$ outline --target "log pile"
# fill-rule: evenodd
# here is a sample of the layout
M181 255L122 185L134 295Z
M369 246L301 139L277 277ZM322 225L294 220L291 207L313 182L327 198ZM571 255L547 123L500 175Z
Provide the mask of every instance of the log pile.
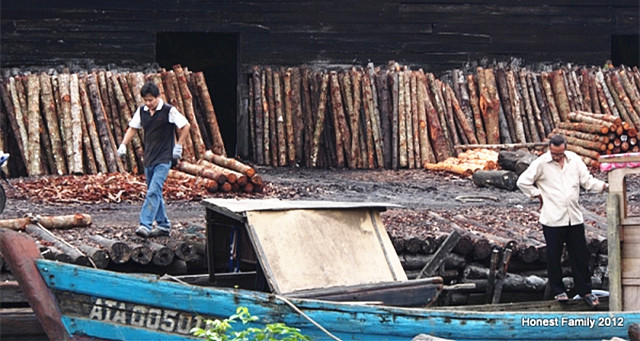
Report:
M624 122L623 132L615 131L619 140L602 152L633 149L637 140L629 136L640 127L640 71L623 66L616 68L566 65L556 69L537 72L515 65L498 64L485 67L477 67L469 72L453 70L438 79L431 73L390 62L385 68L375 66L323 69L308 67L254 67L249 77L249 99L248 112L252 159L260 165L354 168L421 168L428 164L436 164L456 155L459 146L474 145L501 147L544 145L547 136L560 126L574 121L575 115L584 112L613 116Z
M436 252L448 235L455 231L461 235L455 247L444 258L443 266L430 275L442 275L446 284L475 283L477 289L466 291L465 297L457 296L460 301L451 304L491 303L484 297L490 281L493 254L503 255L506 249L512 250L508 266L508 272L505 278L503 291L505 295L532 295L541 299L544 294L547 279L546 270L546 248L544 238L538 226L529 226L528 221L537 221L535 212L523 210L521 216L506 219L492 207L463 209L458 212L444 212L428 211L426 216L420 215L420 222L390 220L383 215L383 221L392 234L392 242L409 277L415 277L433 258ZM585 226L589 252L589 268L591 272L594 288L607 289L608 279L606 274L607 260L606 219L588 211L585 214ZM565 254L563 258L563 271L565 283L572 287L570 265ZM393 234L393 231L408 231L400 225L411 224L414 234ZM415 225L424 226L417 229Z
M116 150L136 109L144 104L140 95L140 89L145 82L153 81L160 89L162 99L175 107L186 116L191 126L189 141L184 145L184 159L193 162L203 158L206 150L222 156L226 155L213 104L202 72L192 72L176 64L171 71L162 69L144 73L112 70L54 71L40 72L5 69L0 85L0 149L11 153L10 172L12 177L25 176L110 173L121 172L142 173L143 140L142 132L134 136L125 159L116 157Z

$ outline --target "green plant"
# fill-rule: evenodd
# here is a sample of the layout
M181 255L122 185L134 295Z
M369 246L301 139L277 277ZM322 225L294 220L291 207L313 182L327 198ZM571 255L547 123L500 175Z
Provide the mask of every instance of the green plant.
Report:
M205 339L208 341L247 341L251 340L268 341L307 341L312 339L308 336L301 334L299 329L290 327L283 323L274 323L265 325L263 329L245 326L249 323L257 321L259 318L250 314L248 308L240 306L237 309L235 314L224 320L205 320L206 328L192 328L191 333L196 336ZM240 331L233 331L233 324L237 324L238 320L245 328Z

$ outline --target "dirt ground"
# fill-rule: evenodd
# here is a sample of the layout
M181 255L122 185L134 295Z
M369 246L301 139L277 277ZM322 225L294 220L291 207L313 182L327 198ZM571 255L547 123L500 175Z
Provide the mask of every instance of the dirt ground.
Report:
M267 184L264 193L249 196L245 194L211 194L211 197L245 197L256 198L275 197L285 199L310 199L367 202L382 202L402 205L401 209L390 209L382 214L385 224L392 235L419 235L433 229L427 213L431 211L452 215L459 213L472 216L476 220L508 219L516 222L524 228L535 228L537 221L531 212L537 210L537 203L524 196L519 190L511 191L494 188L479 188L472 183L471 179L440 172L430 172L423 170L349 170L258 167L257 171ZM133 231L137 225L141 202L102 203L98 204L49 204L20 198L20 194L8 188L9 199L2 215L4 219L22 217L28 214L41 215L60 215L78 213L88 213L93 217L92 231L79 231L77 237L82 239L82 233L95 233L97 229L104 234L121 238L134 237ZM167 201L168 214L176 231L205 227L205 210L200 200L188 201ZM581 202L585 209L604 217L606 210L606 194L582 193ZM629 178L628 183L629 209L636 210L640 207L640 178ZM460 200L462 196L482 197L471 201ZM595 172L595 177L606 180L606 173Z

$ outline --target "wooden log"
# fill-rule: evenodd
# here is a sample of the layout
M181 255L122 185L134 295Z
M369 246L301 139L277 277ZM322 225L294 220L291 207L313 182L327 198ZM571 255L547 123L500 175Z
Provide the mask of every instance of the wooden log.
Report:
M585 140L577 137L571 136L567 136L565 137L568 143L598 152L603 152L607 149L607 145L603 143L597 141L589 140Z
M516 162L515 169L516 174L519 176L526 170L537 157L536 155L532 154L526 154L518 159Z
M384 157L383 138L381 130L380 110L379 108L377 94L377 89L375 81L373 63L368 63L367 68L369 81L367 86L369 93L365 93L365 96L370 100L371 114L372 134L376 158L377 164L378 167L383 168L385 163Z
M603 87L603 83L605 88L607 84L604 84L604 79L601 84L597 71L596 72L594 78L595 87L599 104L599 106L602 110L603 115L604 114L612 115L620 117L616 109L615 115L613 111L610 107L605 93Z
M171 169L168 174L168 178L172 178L184 183L191 188L195 188L201 186L205 188L209 192L213 193L217 192L220 186L217 181L208 178L200 177L195 176L187 173Z
M270 126L271 122L269 105L269 101L267 92L267 88L272 86L267 86L267 74L266 69L261 75L260 82L262 98L263 126L263 132L264 164L267 165L271 165L272 158L271 153L271 147Z
M511 99L511 112L513 116L512 119L515 125L514 129L515 131L515 141L519 143L523 143L527 142L525 137L524 126L520 109L520 96L517 90L516 85L515 77L513 71L508 71L506 74L509 96Z
M465 137L461 139L460 137L463 133L459 135L458 128L454 118L453 110L450 96L447 94L442 82L436 79L438 89L442 95L443 103L445 110L444 115L448 129L449 129L451 138L450 142L454 144L452 145L468 144Z
M376 131L377 118L375 116L375 110L370 79L367 74L364 74L361 79L362 94L362 98L364 118L363 122L365 126L366 135L365 136L365 140L367 148L367 162L366 164L369 169L375 168L377 159L378 164L383 163L382 156L382 151L378 145L380 141L379 131Z
M8 88L11 99L11 104L12 102L15 116L9 115L10 121L14 130L14 135L17 141L22 142L19 146L26 167L30 164L29 147L29 137L26 123L28 119L28 110L20 104L19 93L16 85L22 83L18 78L17 82L14 77L10 77Z
M584 132L596 134L607 134L609 131L609 127L606 125L598 125L586 123L576 122L562 122L556 126L561 129L564 129Z
M442 129L442 124L440 123L438 114L428 94L425 95L426 112L430 137L433 144L433 149L435 156L437 162L442 162L452 155L445 135ZM421 79L421 81L425 90L427 89L427 81L426 77ZM423 167L427 167L425 162L423 162Z
M551 114L546 100L544 94L544 90L537 79L539 77L530 72L529 77L532 83L532 88L533 88L537 105L540 110L540 115L541 117L545 135L551 132L554 127L554 123L551 117Z
M383 150L384 168L389 169L392 167L392 148L391 105L389 95L389 87L388 83L389 77L389 72L386 70L382 70L377 73L376 78L376 86L378 93L380 117L381 129L381 137L383 145Z
M452 101L453 111L458 121L462 127L464 133L468 140L470 144L477 144L479 140L477 140L474 132L472 126L469 125L467 120L458 102L453 93L453 91L447 84L446 91L450 94Z
M131 247L127 244L123 242L102 237L102 236L97 235L88 236L91 240L107 250L110 259L112 263L118 264L122 264L128 262L131 257L132 253Z
M276 122L275 129L276 129L278 165L280 166L284 166L288 164L287 151L287 133L285 127L285 114L283 106L283 92L282 73L278 71L273 71L273 88L275 108L275 118Z
M342 98L338 79L338 75L336 71L330 71L329 75L330 79L330 89L331 99L334 121L334 129L336 144L337 166L341 168L345 166L345 154L346 156L346 163L349 168L353 168L351 160L349 157L351 149L350 145L351 139L343 109Z
M621 81L619 74L615 72L609 73L611 82L617 94L618 99L621 104L626 112L629 118L636 126L640 126L640 119L639 112L636 112L632 103L630 99L627 95ZM640 103L637 104L640 106Z
M315 117L315 126L313 131L313 135L311 147L311 166L316 167L318 163L318 155L320 147L320 139L322 135L324 125L326 104L327 100L327 96L329 79L329 75L323 72L322 76L322 81L320 91L320 95Z
M301 80L300 69L295 67L291 69L291 99L292 107L293 129L294 138L295 158L295 164L302 164L304 157L304 135L305 123L302 109L301 90Z
M447 121L445 115L446 110L444 106L442 94L437 84L435 77L432 73L426 73L427 81L431 94L433 100L433 104L435 107L443 133L445 137L445 145L447 149L448 154L452 155L453 153L451 144L453 140L450 129L447 126Z
M515 172L508 170L489 170L485 171L477 171L473 173L472 179L474 184L479 187L487 187L485 186L495 187L512 191L516 188L517 176Z
M416 77L410 70L406 70L404 79L405 81L405 115L406 113L405 122L406 134L407 156L407 166L411 169L415 168L415 149L414 126L414 114L416 114L417 107L416 94Z
M263 143L264 139L264 118L262 102L262 92L260 71L258 66L254 66L252 72L254 102L254 108L255 126L250 128L254 130L256 142L254 144L255 161L261 165L265 164ZM211 122L209 121L209 117L207 116L210 132L212 132ZM205 112L207 110L205 101ZM197 82L198 78L196 78ZM217 125L217 118L216 123Z
M550 73L551 84L558 109L561 121L568 121L567 115L571 110L567 93L564 83L565 76L563 70L556 70Z
M598 92L602 92L602 97L601 104L606 114L611 114L615 116L620 116L622 117L616 106L611 93L608 85L606 82L605 77L602 70L596 70L596 80L599 85ZM603 104L605 102L606 106Z
M96 127L98 132L108 171L111 173L117 172L120 167L121 163L120 159L116 157L115 152L116 148L114 139L106 123L105 110L102 103L95 74L89 74L86 79L88 89L89 93L89 97L95 118Z
M474 76L471 74L467 76L467 83L469 91L469 95L470 105L472 109L475 126L476 135L478 140L480 144L487 144L487 139L482 118L482 113L480 109L478 97L478 92Z
M205 152L203 159L216 164L244 174L249 177L255 176L256 172L254 168L239 161L235 159L225 157L221 155L215 154L213 151L209 150Z
M41 138L41 130L40 121L40 86L38 77L34 74L27 76L27 97L28 101L27 108L28 108L27 115L28 149L28 153L27 171L30 176L36 176L44 174L41 165L41 158L42 154L40 136Z
M581 156L583 156L597 161L600 155L599 153L593 150L589 150L583 147L576 145L568 144L566 149L572 151ZM588 166L590 166L589 163Z
M529 125L529 129L531 133L531 142L540 142L545 138L545 134L540 134L537 122L541 123L539 119L538 120L534 112L534 104L530 96L528 83L527 82L527 70L521 70L518 74L522 90L521 92L526 114Z
M189 129L192 143L193 143L194 155L196 159L202 158L206 149L195 114L194 108L193 97L188 87L188 83L184 71L181 66L182 65L177 64L173 66L174 73L177 80L178 90L182 99L183 107L183 111L181 111L186 117L190 123L191 129Z
M413 164L410 164L410 168L421 168L422 160L421 153L420 136L419 117L418 94L418 77L419 73L416 71L410 73L410 78L411 112L411 137L409 140L413 145Z
M454 69L452 72L453 91L461 109L467 121L467 125L471 127L475 136L475 125L473 119L473 115L469 100L469 96L466 85L466 79L462 71L458 69ZM477 141L477 135L476 138Z
M269 139L270 147L269 145L270 155L270 164L274 166L279 166L278 149L277 122L276 109L276 101L274 93L274 73L271 68L266 68L266 81L265 86L268 105L269 117L269 124L268 129L265 129L265 134L268 130L269 135Z
M505 170L516 171L516 164L519 159L531 153L527 152L529 151L519 150L512 151L506 150L501 150L498 154L497 162L501 169Z
M614 106L617 110L620 117L625 121L632 121L631 115L628 113L627 109L623 103L618 95L618 91L614 85L613 85L611 77L611 73L607 72L604 76L604 81L606 85L607 89L606 88L605 94L608 91L614 104Z
M89 257L91 264L95 266L96 268L103 269L107 267L110 261L109 259L109 255L107 251L102 249L93 247L89 245L84 244L80 244L78 247L81 251Z
M204 159L202 159L197 162L197 164L203 166L207 169L210 169L217 173L218 172L222 173L226 177L228 182L232 183L237 183L241 186L244 186L249 181L247 176L245 174L229 169L219 166ZM202 174L207 171L203 170Z
M162 266L166 266L172 263L175 256L174 251L170 248L164 245L153 242L148 242L148 246L151 250L153 252L153 256L151 261L153 265Z
M419 127L419 138L421 158L421 162L435 163L436 159L429 139L429 135L426 103L428 96L426 85L426 77L423 71L419 69L417 80L417 92Z
M589 91L591 99L591 111L588 107L586 110L599 114L601 113L599 97L596 82L595 76L591 70L587 70L586 79L588 83L589 87Z
M113 74L110 79L110 84L112 87L112 92L114 96L113 103L116 104L120 115L119 116L120 123L122 127L127 127L132 118L132 112L131 112L123 90L120 85L119 77L117 75ZM128 148L130 164L132 173L139 173L135 170L144 169L143 163L144 153L141 140L136 132L131 140L131 144L134 148Z
M360 168L367 168L369 164L369 155L367 149L368 145L366 136L366 131L363 106L362 99L363 101L362 86L362 74L356 68L352 68L351 73L351 81L353 86L354 112L358 114L362 113L358 120L360 134L358 134L359 146L360 146L359 151Z
M551 83L549 79L549 74L543 71L540 75L540 80L545 93L549 110L551 114L552 119L554 123L554 126L557 126L560 122L564 121L561 116L559 112L558 106L556 100L556 96L553 91Z
M507 72L501 67L496 69L496 80L497 82L500 100L503 105L504 116L508 126L509 132L509 140L513 141L516 137L515 125L514 118L512 111L511 97L509 91L509 85L507 81ZM500 137L507 138L502 133Z
M121 114L120 113L116 95L114 91L115 86L120 84L114 84L113 73L109 71L105 72L100 72L100 85L106 87L106 95L108 99L108 103L110 108L108 111L109 114L108 121L110 125L113 132L114 137L116 141L122 141L124 132ZM125 169L121 170L124 171Z
M400 97L399 93L400 89L399 85L400 77L401 73L394 70L389 76L389 81L391 82L392 102L393 104L391 116L391 124L392 128L391 137L392 138L391 145L392 151L391 168L395 170L399 169L399 156L400 158L399 149L400 148L399 141L399 125L400 117L399 115ZM422 81L426 82L426 78ZM436 162L435 160L430 162Z
M176 169L189 174L200 176L211 179L215 181L221 185L227 182L228 180L227 176L223 174L223 171L219 169L210 169L210 171L206 171L207 166L190 163L186 161L179 161L176 166ZM232 179L234 183L237 178L233 177Z
M359 131L358 127L359 123L359 114L354 111L354 107L353 88L351 82L351 78L348 73L340 73L339 77L344 96L344 100L347 111L346 112L347 117L346 118L349 124L351 135L350 133L351 140L349 144L350 148L348 157L349 161L353 168L359 168L359 142L358 137Z
M406 117L407 117L406 113L405 90L406 92L405 83L406 72L398 72L398 102L399 100L398 109L398 165L400 168L404 168L408 167L408 157L407 152L408 148L407 132L406 125L407 127Z
M284 117L284 127L287 163L289 165L295 165L296 161L296 151L295 146L293 110L291 84L291 70L290 68L286 70L282 69L283 97L284 103L283 107Z
M217 154L226 156L226 151L218 123L217 118L208 88L204 76L203 72L197 72L194 74L199 97L203 104L207 123L212 141L212 150ZM259 86L260 82L254 77L254 91ZM258 101L259 95L260 94L256 93L256 111L261 102ZM263 121L256 120L258 123ZM256 133L258 133L258 129L256 129Z
M487 139L487 143L491 144L496 143L500 143L499 116L500 100L496 88L495 76L493 70L488 68L483 70L484 74L484 83L485 89L480 88L480 107L482 112L482 97L486 102L486 109L483 113L483 118L484 120Z
M14 108L12 98L9 81L5 80L4 82L0 82L0 96L6 110L6 119L9 123L9 126L6 131L10 131L16 142L15 146L15 150L19 151L20 157L25 161L25 151L21 136L17 118ZM14 165L18 163L16 162Z
M576 115L577 113L583 117L589 117L596 120L608 122L612 124L619 125L623 124L622 123L622 119L620 117L606 114L599 114L590 112L582 111L576 111Z
M154 253L148 245L139 244L130 245L131 251L132 249L131 256L131 260L136 263L141 265L145 265L150 264L154 257Z
M515 84L515 88L518 95L520 99L519 103L520 113L522 115L522 119L525 137L525 141L531 141L533 140L530 128L530 121L525 108L525 102L522 93L522 87L519 76L517 71L514 71Z
M492 301L492 304L496 304L500 302L500 299L505 279L507 275L507 269L509 261L511 256L512 250L510 249L505 249L503 254L502 261L502 265L496 275L497 281L494 288L494 293Z
M619 70L621 71L617 71L617 76L618 76L623 87L634 109L636 114L640 114L640 95L637 87L634 86L631 81L631 78L628 77L628 72L624 69Z
M79 78L79 85L80 98L83 109L84 120L91 144L91 148L95 157L96 164L99 172L104 173L108 173L108 168L102 148L99 136L97 130L93 111L87 93L87 87L84 78ZM52 143L53 145L54 138L52 138Z
M556 134L561 134L561 135L574 137L585 140L604 143L602 144L608 144L609 140L608 136L604 135L596 134L564 129L557 128L551 133Z
M63 252L66 257L69 257L70 263L87 266L91 264L90 263L87 256L78 250L41 227L33 224L26 225L25 231L32 235L36 236L39 240L43 240L54 245L57 248Z
M80 116L81 120L82 144L82 148L84 156L84 173L93 174L97 174L98 172L95 158L85 120L83 112Z
M302 98L301 102L303 114L304 126L304 134L303 139L304 149L303 158L306 166L310 168L310 157L314 124L314 120L313 116L314 108L311 101L310 86L310 70L304 66L301 69L301 94Z
M79 214L68 215L50 216L36 216L31 219L32 223L38 223L48 229L66 229L80 227L89 227L92 223L92 219L90 215L86 214Z
M423 167L428 170L439 171L445 171L457 174L461 176L467 177L472 175L473 171L472 169L463 165L459 165L439 163L432 163L424 162Z
M584 99L583 104L583 108L578 110L593 111L593 106L592 99L591 97L592 93L590 90L589 75L589 71L585 68L581 68L580 72L581 76L580 87L580 91Z

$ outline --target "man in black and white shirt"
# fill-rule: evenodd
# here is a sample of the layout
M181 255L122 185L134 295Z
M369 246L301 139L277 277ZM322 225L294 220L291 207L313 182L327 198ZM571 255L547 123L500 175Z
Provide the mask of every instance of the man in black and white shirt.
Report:
M123 157L126 153L126 146L136 133L136 129L144 129L145 134L144 145L144 165L147 188L146 198L141 208L139 226L134 233L144 238L159 236L169 236L171 225L167 216L162 192L172 161L182 158L182 146L186 141L189 134L190 125L185 117L174 107L164 102L159 96L159 89L154 83L148 82L141 88L140 93L143 98L145 105L138 108L130 122L122 142L117 150L118 156ZM176 144L176 128L178 132L178 140Z

